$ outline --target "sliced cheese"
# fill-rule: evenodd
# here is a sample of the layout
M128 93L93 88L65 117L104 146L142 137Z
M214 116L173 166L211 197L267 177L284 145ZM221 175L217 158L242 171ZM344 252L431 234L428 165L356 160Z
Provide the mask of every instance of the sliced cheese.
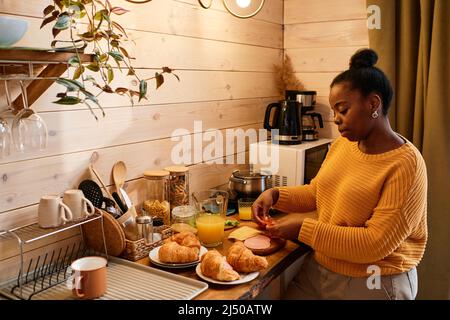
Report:
M243 241L247 239L257 235L261 233L262 232L258 230L247 226L243 226L235 230L229 234L228 238L230 239L234 239L238 240Z

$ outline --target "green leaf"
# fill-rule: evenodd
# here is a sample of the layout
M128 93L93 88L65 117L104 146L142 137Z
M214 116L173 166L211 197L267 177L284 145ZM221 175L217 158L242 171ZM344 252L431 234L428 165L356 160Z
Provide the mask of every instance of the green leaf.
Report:
M58 78L54 81L57 83L66 87L68 91L78 91L85 88L84 87L79 81L68 79L62 78Z
M44 16L45 16L49 14L54 11L55 7L54 5L48 5L44 10L44 12L43 10Z
M84 71L85 69L82 65L78 65L80 66L75 70L73 78L74 80L79 78Z
M159 73L155 73L156 85L156 89L157 89L164 83L164 79L163 75Z
M108 11L104 10L102 10L102 15L103 19L110 23L111 23L111 21Z
M119 47L119 41L115 40L111 40L113 41L110 41L111 46L117 48Z
M126 38L127 36L125 29L121 26L121 25L116 22L115 23L113 20L112 25L115 27L124 34Z
M115 52L109 51L108 54L116 60L118 61L122 61L124 60L122 54L121 54L117 52Z
M53 21L56 20L57 17L53 16L50 16L43 20L42 24L41 24L40 28L41 30L44 26Z
M99 61L103 63L107 61L108 59L108 55L106 54L101 54L99 57Z
M80 61L78 57L78 56L75 55L70 58L69 57L68 64L69 64L73 67L77 67L80 63Z
M108 83L111 83L114 78L114 72L111 66L109 65L107 66L108 76Z
M61 14L58 18L58 19L55 25L54 24L54 29L63 30L67 29L69 27L71 18L70 17L69 15L65 14Z
M84 32L86 33L79 34L77 35L81 38L87 41L93 41L94 39L94 34L91 32Z
M141 80L140 82L139 89L139 100L137 101L141 101L141 99L145 98L147 93L147 82L145 80Z
M86 68L94 72L98 72L100 69L99 65L96 63L92 63L88 65L87 64Z
M104 18L103 16L106 11L107 10L99 10L101 11L97 11L94 16L94 20L100 21Z
M135 59L131 57L130 56L126 49L122 47L119 47L119 49L122 53L123 55L129 59Z
M96 81L94 77L90 75L88 75L84 77L85 82L86 81L90 81L94 83L96 83Z
M56 101L53 101L53 103L65 105L74 105L82 102L82 100L77 97L70 96L66 96Z

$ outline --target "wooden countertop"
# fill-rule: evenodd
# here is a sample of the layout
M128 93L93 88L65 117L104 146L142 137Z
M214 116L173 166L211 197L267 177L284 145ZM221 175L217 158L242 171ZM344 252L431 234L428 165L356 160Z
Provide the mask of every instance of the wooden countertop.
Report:
M225 300L248 299L254 298L262 292L267 285L278 276L297 259L309 250L308 246L287 240L285 247L270 255L266 256L269 263L269 267L259 273L261 274L257 278L250 282L238 285L221 285L208 283L209 288L194 299L199 300ZM135 262L150 266L202 281L203 280L196 275L195 268L171 269L159 267L151 263L148 257ZM225 231L225 240L223 244L215 248L224 255L233 242L232 240L228 240L228 235L237 228L233 228ZM239 226L245 226L256 227L255 222L241 222ZM236 218L234 215L229 218Z

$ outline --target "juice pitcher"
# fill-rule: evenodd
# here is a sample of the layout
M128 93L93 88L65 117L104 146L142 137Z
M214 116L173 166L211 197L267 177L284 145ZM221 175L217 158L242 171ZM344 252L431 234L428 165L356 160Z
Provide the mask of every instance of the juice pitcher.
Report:
M222 244L224 236L224 227L228 203L228 192L219 190L205 190L192 193L192 201L197 211L196 220L196 225L199 239L202 245L209 247L214 247Z

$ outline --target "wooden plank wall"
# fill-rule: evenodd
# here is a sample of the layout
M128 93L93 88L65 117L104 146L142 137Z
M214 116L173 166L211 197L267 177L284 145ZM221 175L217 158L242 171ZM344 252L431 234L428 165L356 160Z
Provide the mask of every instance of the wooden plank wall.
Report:
M170 156L175 142L171 140L172 131L179 128L188 129L184 134L193 139L194 121L202 121L202 131L213 130L261 128L265 106L278 99L272 65L281 63L283 55L283 0L270 0L259 15L250 19L237 19L226 12L222 5L216 4L209 10L200 9L197 0L157 0L144 4L132 4L122 0L110 0L112 4L132 10L119 18L134 43L128 45L130 53L135 56L134 66L142 77L153 75L159 67L169 66L175 69L181 80L168 76L163 87L158 90L150 89L149 100L143 100L132 108L129 99L111 95L100 95L100 100L108 115L96 122L84 106L62 106L51 103L62 88L54 84L32 106L45 119L49 132L49 146L44 152L15 154L0 161L0 230L36 221L39 198L46 194L61 194L67 189L76 187L81 180L89 176L87 168L92 152L97 151L100 157L94 166L108 185L112 185L111 170L115 161L122 160L127 164L128 170L126 187L135 203L143 201L142 171L152 169L159 169L172 164ZM32 0L28 1L0 0L0 15L19 16L30 21L30 28L17 46L48 47L52 39L50 26L39 29L42 19L42 11L51 0ZM226 183L232 170L241 166L237 164L219 165L191 161L191 190L212 187ZM132 80L116 71L115 86L129 86ZM247 147L228 151L223 157L232 157L246 152ZM6 108L6 99L1 95L0 110ZM215 160L213 155L206 160Z
M348 60L356 50L362 47L368 47L368 32L366 22L367 17L366 10L366 0L285 0L284 19L285 28L284 37L284 43L285 53L291 57L296 75L305 86L307 90L316 90L318 95L316 111L321 113L325 121L324 128L319 131L320 137L338 137L339 133L332 121L332 113L328 102L329 86L334 77L340 72L348 68Z

